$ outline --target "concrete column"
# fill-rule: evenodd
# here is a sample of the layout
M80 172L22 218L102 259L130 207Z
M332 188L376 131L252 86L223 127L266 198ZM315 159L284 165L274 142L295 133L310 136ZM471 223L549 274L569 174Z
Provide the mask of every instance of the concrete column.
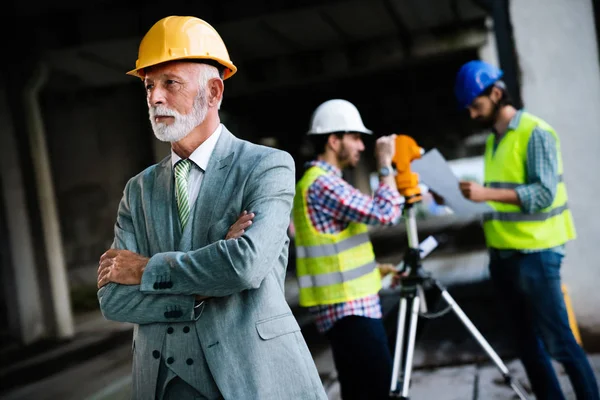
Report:
M7 304L8 320L8 330L13 337L19 338L22 344L30 344L41 338L46 332L39 283L34 256L34 251L22 171L20 167L19 153L11 118L4 89L0 87L0 115L3 122L3 127L0 131L0 181L1 185L0 190L4 206L2 213L5 218L8 237L1 239L6 242L4 246L8 251L9 257L3 257L7 264L2 266L2 280L4 284L2 291L6 297L0 300Z
M600 191L597 175L600 168L600 74L597 39L594 22L594 12L591 0L516 0L510 2L510 12L518 62L521 74L521 91L525 109L544 119L554 127L560 136L564 165L564 174L569 196L569 205L573 214L578 236L576 240L568 244L562 279L568 286L585 345L587 335L600 334L600 314L597 309L600 302L600 271L598 263L598 239L600 235L600 209L598 202Z
M25 87L23 94L24 110L36 185L44 240L50 288L50 294L54 317L54 335L58 338L71 338L74 334L74 327L66 269L60 225L48 152L45 136L45 129L38 99L39 93L45 83L47 71L44 66L40 65Z
M480 59L487 62L492 64L498 66L500 65L495 35L493 27L493 20L491 17L487 17L485 22L486 30L486 37L484 45L480 47L478 51Z

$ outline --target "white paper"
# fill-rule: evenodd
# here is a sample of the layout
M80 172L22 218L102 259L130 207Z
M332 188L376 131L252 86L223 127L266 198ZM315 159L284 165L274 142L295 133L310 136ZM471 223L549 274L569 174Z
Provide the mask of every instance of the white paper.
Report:
M479 203L465 199L459 188L459 181L440 152L436 149L432 149L423 155L420 159L414 160L411 164L411 170L419 174L419 182L423 183L433 191L445 199L445 204L457 215L463 217L470 217L477 216L494 210L485 202Z

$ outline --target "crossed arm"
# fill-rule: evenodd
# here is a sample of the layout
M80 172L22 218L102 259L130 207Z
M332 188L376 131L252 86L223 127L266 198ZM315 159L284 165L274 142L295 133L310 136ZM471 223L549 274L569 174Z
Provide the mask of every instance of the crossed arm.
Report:
M127 249L120 249L112 248L103 253L100 259L97 278L98 289L111 282L126 285L141 285L142 275L150 259ZM248 227L252 224L252 220L254 213L249 213L245 210L240 215L238 219L230 228L226 235L225 240L237 239L242 237ZM203 296L198 295L196 299L201 299Z
M98 272L99 291L98 296L102 311L107 319L136 323L170 322L194 319L194 305L196 297L207 296L225 296L258 287L273 267L287 239L287 230L294 193L294 161L288 153L278 152L269 154L258 162L250 174L244 193L245 208L254 212L241 217L228 232L229 240L224 239L189 252L168 252L155 254L149 259L138 254L126 196L121 203L113 248L103 255ZM157 279L166 275L175 283L172 287L156 290L152 285ZM167 310L176 310L177 319ZM253 228L247 229L250 222Z

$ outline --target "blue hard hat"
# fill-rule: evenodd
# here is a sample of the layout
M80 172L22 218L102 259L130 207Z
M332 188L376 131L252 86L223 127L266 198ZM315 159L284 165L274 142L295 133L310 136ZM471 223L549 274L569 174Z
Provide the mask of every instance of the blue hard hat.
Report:
M478 60L474 60L466 63L461 67L457 75L455 85L455 95L461 108L469 107L475 98L479 96L489 87L498 81L504 75L502 70L486 62Z

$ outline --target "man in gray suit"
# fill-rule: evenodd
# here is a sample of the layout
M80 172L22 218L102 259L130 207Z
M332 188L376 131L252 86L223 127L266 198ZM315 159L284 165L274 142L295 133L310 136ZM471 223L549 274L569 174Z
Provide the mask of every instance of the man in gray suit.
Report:
M206 22L194 17L167 17L157 22L141 41L136 69L128 73L144 80L151 123L157 139L171 143L172 155L129 180L119 206L113 245L101 258L98 273L98 296L102 312L107 319L134 323L133 352L133 397L140 400L157 399L327 399L310 353L284 295L284 281L288 256L287 231L295 188L294 162L288 153L239 140L221 124L218 113L224 90L223 80L234 74L236 70L218 33Z

